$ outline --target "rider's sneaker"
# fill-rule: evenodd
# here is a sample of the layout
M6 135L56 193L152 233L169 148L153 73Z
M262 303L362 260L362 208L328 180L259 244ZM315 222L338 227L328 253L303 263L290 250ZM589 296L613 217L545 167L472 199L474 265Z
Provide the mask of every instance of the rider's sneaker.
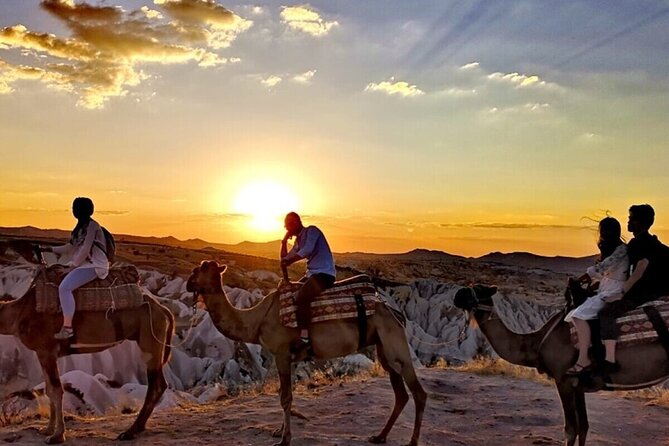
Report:
M74 336L74 333L72 327L67 327L63 326L59 332L54 335L54 338L58 340L65 340L70 338Z

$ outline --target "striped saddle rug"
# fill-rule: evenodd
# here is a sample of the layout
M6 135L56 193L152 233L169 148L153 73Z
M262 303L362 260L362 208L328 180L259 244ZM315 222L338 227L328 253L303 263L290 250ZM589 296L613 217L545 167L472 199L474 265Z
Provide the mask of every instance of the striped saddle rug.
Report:
M124 265L110 268L108 276L104 279L96 279L75 290L74 294L77 311L106 311L110 309L118 310L136 308L144 302L143 296L138 284L139 276L137 269L131 265ZM36 311L43 313L61 313L61 309L58 293L58 286L65 276L71 269L58 265L42 269L35 279L36 291Z
M618 348L643 344L653 342L658 340L658 336L656 331L643 308L647 306L653 306L657 309L665 323L669 326L669 296L660 299L646 303L622 316L616 320L620 335L618 339ZM570 329L572 340L576 346L576 343L578 338L573 324Z
M311 303L312 323L340 319L354 319L358 317L358 311L356 303L356 295L360 298L364 304L365 315L370 316L374 314L376 304L379 300L374 285L370 282L363 279L363 281L347 280L341 285L337 284L324 292ZM295 300L297 292L288 292L280 295L280 322L286 327L297 328L297 308Z

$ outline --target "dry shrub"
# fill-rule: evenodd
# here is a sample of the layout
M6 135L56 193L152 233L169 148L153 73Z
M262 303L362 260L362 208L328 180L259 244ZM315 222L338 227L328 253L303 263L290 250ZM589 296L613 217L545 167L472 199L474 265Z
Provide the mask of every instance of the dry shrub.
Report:
M651 405L669 408L669 389L658 386L650 388L632 391L618 392L623 398L642 401L647 405Z
M553 381L545 375L539 373L536 369L528 367L512 364L500 358L495 359L484 357L479 357L460 366L452 367L455 370L485 375L499 375L530 380L546 385L553 384Z

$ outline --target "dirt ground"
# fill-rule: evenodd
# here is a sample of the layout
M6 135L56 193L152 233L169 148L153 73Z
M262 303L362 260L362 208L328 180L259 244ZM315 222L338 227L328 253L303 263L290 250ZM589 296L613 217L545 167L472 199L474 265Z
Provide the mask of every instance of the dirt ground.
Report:
M555 388L531 381L501 376L485 376L445 369L421 369L418 374L429 395L420 445L562 445L562 416ZM146 431L134 441L119 444L148 445L270 445L275 442L270 433L281 424L281 412L276 395L244 395L207 405L168 410L156 413L149 420ZM295 408L310 419L293 418L293 446L366 446L368 437L381 429L393 403L392 389L386 376L330 384L297 393L294 399ZM669 410L622 397L613 393L587 394L590 422L589 445L669 445ZM67 445L116 444L115 437L132 423L134 414L95 418L76 418L68 420ZM28 420L21 424L3 428L0 434L0 444L42 445L43 438L35 431L46 424L46 420ZM410 401L388 438L388 445L403 445L409 440L413 423L414 401Z

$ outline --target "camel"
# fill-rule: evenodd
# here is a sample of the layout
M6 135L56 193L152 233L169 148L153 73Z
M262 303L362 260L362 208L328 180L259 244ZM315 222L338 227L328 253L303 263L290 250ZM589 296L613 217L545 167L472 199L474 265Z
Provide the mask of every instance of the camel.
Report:
M454 301L455 306L473 314L480 329L500 357L514 364L536 368L554 379L561 403L565 422L564 427L564 445L573 446L578 438L578 446L585 446L589 426L584 393L605 390L630 390L648 387L661 383L669 377L669 359L665 350L659 342L654 342L627 348L618 348L616 356L621 366L620 371L609 375L610 382L606 382L604 377L595 375L580 376L566 375L567 370L576 360L578 353L571 340L569 323L564 321L565 311L561 311L552 316L542 328L535 332L527 334L520 334L510 331L496 314L492 297L498 290L494 287L476 285L471 288L463 288L457 291Z
M54 339L62 324L62 314L36 313L36 286L34 281L24 296L16 300L0 304L0 334L17 336L26 347L36 352L44 376L46 392L50 402L50 414L48 426L39 432L45 435L47 445L65 442L65 428L62 407L63 390L57 363L57 358L73 354L99 352L116 345L126 339L136 341L146 361L148 387L144 403L135 421L129 429L119 435L118 440L130 440L145 429L146 422L167 387L162 367L170 358L170 343L174 328L174 318L171 311L146 294L143 305L134 309L118 310L109 314L104 311L76 312L73 323L75 333L74 344ZM24 249L27 255L31 250Z
M292 398L291 363L304 359L304 354L292 358L289 348L290 342L298 336L300 330L283 326L279 319L279 290L266 296L252 308L241 310L231 304L222 288L222 277L227 267L214 261L206 261L194 269L187 282L187 289L203 300L217 329L228 338L239 341L260 344L274 356L280 380L280 400L283 411L283 426L274 433L282 439L273 446L288 446L291 441L291 426L290 421ZM379 362L389 374L395 397L395 404L387 422L379 434L369 437L370 443L385 443L388 434L409 399L404 383L409 387L415 402L415 418L412 436L408 446L418 445L421 423L427 396L417 378L411 359L404 328L390 308L378 301L374 314L367 318L368 329L365 345L376 345ZM310 330L315 359L329 359L347 355L358 350L358 328L356 320L335 320L315 323Z

